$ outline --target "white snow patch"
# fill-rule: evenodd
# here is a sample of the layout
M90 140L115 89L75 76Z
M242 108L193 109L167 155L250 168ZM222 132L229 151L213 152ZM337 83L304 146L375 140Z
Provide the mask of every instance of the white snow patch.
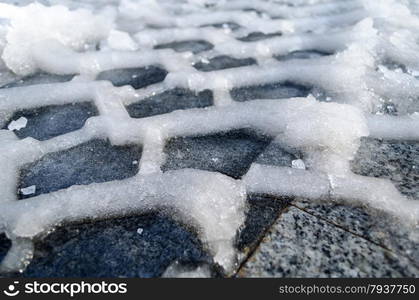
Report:
M304 170L306 169L304 161L300 159L296 159L298 160L293 160L292 163L292 168L298 169L302 169Z
M25 128L28 122L28 120L24 117L20 117L19 119L11 121L8 125L8 130L13 131L13 130L17 130L17 131L23 128Z
M36 191L36 186L34 185L31 186L23 188L20 189L21 194L27 196L25 195L30 195L35 193Z

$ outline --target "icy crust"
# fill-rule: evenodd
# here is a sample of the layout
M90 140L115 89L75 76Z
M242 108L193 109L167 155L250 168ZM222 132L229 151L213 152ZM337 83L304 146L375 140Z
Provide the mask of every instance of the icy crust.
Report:
M0 228L12 241L12 246L0 267L4 271L23 270L33 255L33 240L44 236L61 224L144 213L153 210L163 210L198 229L199 235L217 263L229 273L234 267L236 253L234 240L244 221L247 195L255 193L276 196L304 197L316 201L339 201L393 214L411 225L419 222L419 203L400 194L390 181L352 174L350 164L359 146L361 137L369 136L382 139L419 141L418 95L418 44L419 20L407 5L394 1L353 0L349 1L312 0L284 1L182 1L175 4L170 1L114 1L105 4L93 1L49 1L20 6L0 3L0 86L26 75L42 72L64 75L76 75L72 81L0 89L0 126L10 130L0 130ZM107 139L114 145L142 145L138 174L128 179L73 187L19 201L16 192L20 167L43 158L46 154L68 149L97 138ZM234 179L216 172L189 169L161 172L166 159L164 149L171 137L200 136L232 130L249 128L272 139L288 152L298 154L290 168L253 164L242 179ZM89 118L81 129L42 141L31 138L20 139L12 132L22 127L25 120L9 120L19 110L82 102L91 100L100 114ZM131 118L125 107L177 87L196 91L212 90L214 105L210 107L180 110L144 118ZM316 95L300 98L270 99L236 102L230 94L233 88L290 82L306 87ZM110 82L96 80L105 71L141 68L158 65L169 73L161 81L135 90L130 86L117 87ZM205 72L192 67L197 63L205 64L222 55L240 59L253 58L258 64ZM205 41L209 46L199 52L158 48L180 42ZM305 50L325 54L306 58L280 59ZM389 102L397 108L397 114L383 114ZM252 41L243 38L256 32L263 38ZM67 6L55 6L59 2Z

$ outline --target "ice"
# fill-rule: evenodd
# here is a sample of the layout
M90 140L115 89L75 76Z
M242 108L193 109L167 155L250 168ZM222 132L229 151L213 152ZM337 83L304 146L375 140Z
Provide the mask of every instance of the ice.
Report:
M12 131L15 130L19 130L26 127L28 120L24 117L20 117L20 118L9 123L8 127L7 128Z
M10 123L7 130L0 130L0 227L12 241L12 246L0 267L6 271L21 270L29 263L33 253L33 241L44 236L60 224L169 210L171 217L196 229L199 237L220 266L228 273L234 268L237 256L234 241L244 222L247 196L252 193L277 196L302 197L316 201L338 201L353 205L359 205L398 216L403 222L417 224L419 220L419 204L413 198L402 195L389 180L354 174L350 167L363 137L401 141L418 141L419 83L414 76L419 69L418 60L419 19L405 2L362 0L340 2L319 0L293 1L294 6L287 5L288 1L223 1L205 5L206 1L174 3L162 0L97 2L45 0L41 3L0 4L0 124L3 129L16 112L36 112L47 107L81 104L89 100L98 112L83 119L69 131L62 131L45 139L38 136L21 138L15 131L25 127L27 120L23 117ZM17 201L18 173L26 165L44 161L62 151L71 151L93 140L105 141L113 147L134 145L142 148L141 155L127 159L133 176L115 177L119 170L110 170L102 180L81 182L74 180L68 184L38 195L40 189L31 186L21 189L22 193L36 194L31 200ZM240 130L252 130L289 153L290 164L286 166L260 164L244 159L247 165L235 173L216 168L225 161L208 155L211 171L181 167L169 171L166 145L177 138L203 138ZM71 81L39 83L24 86L12 82L36 73L70 76ZM165 275L193 276L189 270L173 265ZM195 273L207 275L210 271L198 267Z
M292 163L292 168L299 169L304 169L302 170L306 169L305 165L303 160L299 159L295 160L293 160Z
M20 191L22 194L26 196L26 195L30 195L35 193L36 191L36 186L34 185L24 188L21 188Z

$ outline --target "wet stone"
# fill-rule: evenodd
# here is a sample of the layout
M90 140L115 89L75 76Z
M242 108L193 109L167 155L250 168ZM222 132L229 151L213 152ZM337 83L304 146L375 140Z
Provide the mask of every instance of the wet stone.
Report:
M197 63L194 64L194 67L198 70L205 72L231 68L234 68L256 64L256 60L252 58L248 58L240 59L230 57L225 55L221 55L211 59L210 58L208 63L205 63L201 61Z
M165 171L174 169L191 168L219 172L235 178L239 178L245 174L253 162L269 143L270 139L256 134L248 130L235 130L228 132L205 136L191 137L181 137L170 140L165 147L167 158L166 162L162 168Z
M138 161L141 156L141 149L137 146L112 146L108 141L102 140L94 140L63 151L47 154L39 160L33 163L25 165L20 172L20 179L19 188L23 188L36 185L36 193L26 196L19 193L19 197L22 199L63 189L75 185L83 185L123 179L134 176L138 171L138 164L133 164L133 161Z
M262 32L253 32L251 33L250 33L246 36L238 38L238 40L245 42L254 42L262 40L271 38L276 37L282 36L282 33L279 32L266 34Z
M160 114L168 113L172 111L181 109L200 108L210 106L213 104L213 96L211 90L205 90L198 93L185 89L179 88L175 88L137 102L126 107L130 116L134 118L142 118Z
M204 249L195 232L166 216L162 214L153 213L141 216L136 216L100 221L93 223L75 224L59 228L42 240L37 241L35 245L35 255L32 262L21 276L28 277L147 277L160 277L168 266L175 261L185 265L199 265L203 263L211 263L212 259Z
M261 99L282 99L294 97L305 97L310 94L311 88L301 85L290 82L282 82L280 83L273 83L261 85L253 86L249 86L237 88L233 88L230 92L233 100L241 102L250 100Z
M87 119L98 114L96 107L90 102L71 103L70 104L49 106L33 109L17 111L12 117L3 129L7 129L7 125L13 120L18 120L21 116L28 120L26 127L19 130L15 130L14 133L20 138L32 137L39 140L45 140L82 128Z
M176 51L177 52L182 52L189 51L196 54L197 53L209 50L213 48L212 44L204 40L192 40L190 41L182 41L174 42L163 44L158 45L153 48L158 49L163 49L170 48Z
M157 83L163 81L168 73L167 71L159 67L155 66L149 66L142 68L134 68L118 69L110 70L102 72L97 76L97 80L106 80L111 81L114 86L118 86L131 85L135 89L139 89L149 85Z
M419 269L412 265L408 259L378 246L363 238L335 226L317 217L291 206L286 213L282 213L252 257L247 261L239 272L239 276L250 277L413 277L418 275Z

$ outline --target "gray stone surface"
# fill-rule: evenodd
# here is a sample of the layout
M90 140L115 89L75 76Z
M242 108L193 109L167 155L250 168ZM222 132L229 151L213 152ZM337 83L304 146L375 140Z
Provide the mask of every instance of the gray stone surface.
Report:
M75 75L59 75L43 73L40 73L36 74L24 77L14 82L8 84L0 88L20 87L38 84L54 83L70 81L73 77Z
M208 136L188 137L183 137L175 138L169 141L166 146L165 151L167 155L167 160L162 169L165 171L173 169L192 168L200 169L219 172L235 178L239 178L245 174L253 162L257 157L265 148L269 144L270 140L266 137L260 136L249 130L236 130L217 134Z
M138 102L131 104L126 107L130 116L134 118L141 118L161 114L168 113L175 110L183 109L207 107L213 105L213 95L210 90L206 90L197 93L181 88L175 88L142 100Z
M116 277L160 277L167 267L177 260L183 265L197 266L204 263L212 265L212 258L207 253L194 232L163 214L151 214L141 216L135 216L108 220L92 223L76 224L59 228L42 240L38 240L35 246L36 251L33 261L21 276L28 277L75 277L79 276Z
M290 82L278 82L280 83L275 83L252 86L249 86L237 88L233 88L230 93L233 99L233 100L241 102L246 101L257 99L281 99L293 97L306 97L310 92L311 88Z
M318 218L344 229L364 238L369 241L392 251L400 256L406 257L412 264L419 268L419 228L403 223L391 216L386 214L368 210L362 207L355 207L333 203L324 203L312 202L305 200L297 200L293 204Z
M19 119L21 117L25 117L28 121L26 127L14 132L20 138L32 137L39 140L46 140L56 136L80 129L84 124L87 119L98 114L95 106L90 102L83 102L57 106L50 106L34 109L17 111L6 124L5 130L10 121Z
M156 49L163 49L170 48L178 52L182 52L189 51L196 54L197 53L204 51L209 50L213 48L212 44L204 40L191 40L189 41L181 41L173 42L165 44L161 44L154 47Z
M283 34L279 32L266 34L261 32L252 32L247 35L238 39L238 40L246 42L253 42L262 40L274 37L277 37L282 35Z
M316 58L324 56L330 55L333 53L328 53L316 50L306 50L304 51L294 51L289 53L285 55L278 55L274 56L277 60L282 61L284 61L292 59L307 59Z
M238 67L251 65L256 64L256 60L252 58L246 58L242 59L234 58L224 55L220 55L210 59L208 63L205 63L201 61L197 63L194 64L194 67L199 70L205 72L213 71L218 70L230 68L234 68Z
M411 264L409 260L370 242L365 239L331 224L317 217L307 213L295 207L291 207L288 211L280 216L254 254L244 265L239 272L239 276L250 277L390 277L419 276L419 269Z
M115 69L102 72L97 76L97 80L106 80L111 81L113 85L118 86L131 85L134 89L138 89L149 85L163 81L167 75L167 71L159 67L155 66L147 66L149 67L139 68Z
M368 138L362 140L361 146L352 164L352 170L356 173L362 175L388 179L392 181L402 194L419 200L419 142L402 142L384 141Z
M41 159L23 167L20 173L20 188L36 185L36 193L28 196L20 195L22 199L63 189L75 185L95 183L121 179L133 176L138 172L138 161L141 156L141 148L137 146L112 146L108 141L100 140L93 140L91 141L63 151L47 154Z

